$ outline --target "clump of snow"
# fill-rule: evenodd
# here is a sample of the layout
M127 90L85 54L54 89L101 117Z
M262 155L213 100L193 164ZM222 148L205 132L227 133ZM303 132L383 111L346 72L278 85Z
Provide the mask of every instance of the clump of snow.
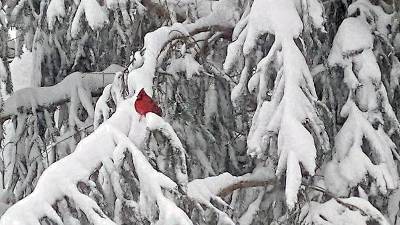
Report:
M107 102L111 95L111 83L104 88L103 93L99 98L96 104L94 115L94 120L93 125L95 130L100 124L101 119L102 120L104 121L108 119L111 112L111 110L107 104Z
M349 17L344 20L340 26L338 30L334 39L330 54L328 59L329 65L344 65L349 63L348 58L352 55L362 51L365 49L372 49L373 45L373 38L370 30L367 23L362 20L358 18Z
M1 81L5 81L7 76L6 68L5 67L4 63L0 57L0 79Z
M394 130L399 130L399 123L389 103L385 87L381 80L381 72L372 49L374 38L366 21L365 15L345 19L340 26L334 41L328 61L331 66L338 65L344 69L344 81L349 90L349 95L346 103L341 110L341 116L346 117L346 121L335 138L335 147L336 151L331 162L329 162L325 170L325 181L329 190L342 196L347 195L350 188L355 187L366 178L367 174L374 179L370 181L384 194L398 187L398 178L397 166L391 153L397 154L394 144L384 129L384 114L387 121L394 126ZM371 151L375 156L374 163L363 150L364 144L368 144ZM349 7L351 11L356 7L365 6L363 1L358 1Z
M173 60L167 69L167 72L171 74L175 74L179 72L185 72L186 76L187 79L191 79L194 75L199 75L203 68L202 67L194 58L195 57L191 54L185 54L184 57L178 58Z
M51 0L48 6L46 16L47 14L47 19L49 30L53 30L55 24L57 20L60 22L61 22L63 17L65 17L65 9L64 0Z
M296 38L301 32L303 28L303 25L299 16L297 12L293 1L255 0L252 6L249 16L247 27L247 35L246 40L243 45L243 51L244 55L250 54L256 45L256 40L262 35L266 33L272 34L276 35L278 40L286 38Z
M324 32L326 32L324 27L323 24L325 20L323 15L324 9L323 4L318 0L307 0L306 3L308 7L308 13L312 20L313 25L318 29L319 29Z
M96 0L82 0L80 3L73 20L72 22L71 29L71 35L74 39L75 38L77 37L80 30L80 19L84 14L85 16L87 21L89 25L93 30L97 30L103 28L104 24L108 23L108 18L107 13L106 13L104 8L102 8Z
M388 25L392 25L392 19L394 14L386 14L382 7L378 5L374 5L368 0L357 0L349 6L347 10L349 15L353 15L354 14L358 11L360 14L359 18L361 18L365 21L368 22L373 31L374 30L375 30L381 35L387 36L388 35L390 31L388 27Z
M237 5L237 2L229 0L222 0L214 2L207 2L207 4L211 4L212 8L207 8L205 15L192 23L175 23L171 26L167 27L165 26L145 35L144 41L144 54L139 57L140 52L134 55L143 60L142 64L134 69L129 73L128 82L129 93L132 95L135 91L144 88L147 93L152 96L153 92L151 87L155 73L155 70L158 64L158 59L164 48L171 40L189 37L191 32L195 32L202 29L217 26L217 27L232 28L235 24L238 17L236 9ZM198 66L196 62L190 59L189 75L190 74L196 73ZM176 6L179 2L173 1L168 3Z
M301 213L300 217L305 225L320 224L342 224L363 225L367 225L372 223L382 225L389 225L389 223L384 216L367 201L361 198L351 197L350 198L336 199L332 199L324 203L320 203L312 201L310 202L308 207L304 208Z
M249 15L241 20L242 22L238 24L239 28L235 29L236 31L241 30L241 31L236 40L228 46L228 53L224 63L224 68L227 73L237 64L240 57L242 55L246 56L254 52L257 41L264 33L272 34L276 36L276 46L279 46L281 41L285 39L292 39L298 37L303 28L303 25L299 16L296 10L295 4L291 1L271 1L255 0L251 8ZM238 97L243 93L244 89L247 85L245 83L250 75L250 62L247 60L243 69L242 70L239 82L233 89L231 95L232 102L235 103ZM259 67L267 68L273 54L275 54L274 50L272 50L263 62Z
M143 56L144 60L143 64L140 68L135 69L129 73L128 82L129 92L133 93L137 90L144 88L147 94L148 93L151 97L153 93L152 88L153 80L157 63L158 56L163 48L171 39L181 37L182 35L187 36L189 35L186 29L183 24L175 24L170 27L162 27L157 30L150 33L146 34L144 42L144 48L146 49Z
M33 76L34 54L34 53L29 51L25 51L20 57L16 57L10 64L10 69L13 86L15 90L17 90L30 86L31 77Z

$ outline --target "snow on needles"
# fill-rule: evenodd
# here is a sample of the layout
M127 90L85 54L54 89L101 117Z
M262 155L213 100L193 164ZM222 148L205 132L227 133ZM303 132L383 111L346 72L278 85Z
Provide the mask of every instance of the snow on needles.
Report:
M104 24L108 23L108 18L107 13L105 8L100 6L96 0L82 0L79 4L78 8L72 22L71 29L71 37L76 38L81 29L80 20L84 14L86 19L88 24L93 30L97 30L103 28ZM61 22L66 13L65 4L64 0L51 0L48 7L47 12L47 16L48 26L51 31L54 27L57 20Z
M218 27L232 28L239 16L235 12L235 2L230 0L221 0L214 2L212 10L209 9L209 14L199 19L192 23L185 24L181 23L175 23L169 27L164 26L156 30L145 35L143 49L145 49L143 56L135 52L135 58L144 59L129 73L128 80L129 93L133 93L137 90L144 88L147 93L152 96L153 92L152 90L153 80L159 60L159 57L162 58L162 52L168 43L172 40L189 37L191 32L215 26ZM192 75L198 72L198 63L193 59L188 58L186 70Z
M311 201L306 208L308 212L308 215L304 209L301 213L299 217L304 219L302 224L306 225L319 224L325 225L332 224L355 225L375 224L384 225L389 225L389 223L384 216L367 201L361 198L353 197L342 199L332 199L322 204L317 202ZM349 209L348 206L354 207L354 210Z
M1 81L5 81L7 76L7 74L5 66L1 58L0 59L0 79Z
M388 101L386 89L381 80L381 72L373 51L373 32L380 28L369 23L364 13L359 16L346 18L341 24L334 40L328 62L332 66L338 65L344 69L344 80L349 90L349 95L346 103L341 110L341 116L346 118L346 121L336 136L335 143L336 152L331 162L329 162L325 170L325 181L330 191L341 196L347 195L350 188L356 186L369 176L382 194L387 194L389 190L397 189L399 180L396 164L391 153L395 151L395 145L384 130L384 124L388 122L394 125L395 130L399 130L399 123ZM364 144L368 144L369 148L375 156L373 162L364 151ZM356 2L348 8L350 13L356 7L365 6L365 0Z
M226 188L230 186L241 182L264 181L272 181L275 177L273 171L266 167L258 167L250 174L246 174L242 176L233 176L228 173L224 173L217 176L209 177L202 179L196 179L188 183L188 189L187 193L189 197L195 200L199 203L203 204L212 209L219 215L218 224L227 224L231 225L235 224L227 215L211 204L211 201L217 201L223 205L227 205L226 204L219 195ZM249 215L245 218L243 218L244 222L249 220L253 217ZM256 211L258 207L255 204L253 208L249 213Z
M357 18L350 17L344 20L338 30L336 34L328 60L330 65L343 65L347 63L346 59L353 54L357 52L361 51L365 49L371 49L373 46L373 38L370 30L366 22Z
M53 30L55 24L57 20L61 22L63 17L65 17L65 9L64 0L51 0L47 9L47 16L48 26L50 30Z
M75 16L72 23L71 28L71 35L74 39L75 38L77 37L81 27L79 23L80 23L80 19L84 14L90 27L94 30L100 29L105 25L103 24L108 23L108 17L105 8L101 7L97 1L95 0L82 0L80 3Z
M170 139L172 146L183 150L182 145L171 127L160 117L151 113L147 114L148 119L141 118L132 106L137 97L133 97L121 103L114 115L102 124L90 135L79 143L75 151L71 154L56 162L46 169L40 178L34 191L24 199L18 202L5 213L0 221L0 225L36 225L42 217L47 216L59 225L63 224L60 217L51 206L66 196L74 201L77 208L83 211L91 223L97 225L110 225L115 224L101 210L94 200L80 192L76 186L79 181L88 182L88 178L101 163L106 164L109 158L114 158L114 149L128 149L132 155L133 163L140 182L140 198L139 202L140 210L146 215L150 216L153 212L155 205L159 207L160 212L158 221L154 224L172 225L176 224L185 225L191 225L192 223L185 213L163 194L161 188L176 189L176 184L168 177L154 169L143 154L136 146L141 146L145 140L147 129L158 129ZM135 138L127 138L132 136L133 131Z
M312 135L304 125L309 124L313 132L320 135L320 139L326 140L322 124L315 112L313 103L316 99L316 94L312 78L304 57L293 40L299 36L303 29L303 24L295 1L284 0L278 1L266 0L255 0L248 15L244 15L234 31L236 40L228 46L228 52L223 68L229 73L235 66L239 65L240 56L244 56L245 58L239 82L233 89L231 93L232 102L236 104L238 99L244 92L246 87L251 91L258 90L257 98L258 106L254 116L248 139L248 154L260 157L273 136L277 135L278 140L277 146L270 144L270 151L277 151L279 158L276 174L281 177L286 171L286 202L289 208L293 208L297 200L297 195L301 182L302 174L300 164L308 174L313 175L315 168L316 149ZM257 50L258 39L265 34L274 35L274 41L267 55L258 61L256 73L251 74L251 57ZM273 81L269 76L268 71L277 69L271 100L266 99L269 83ZM313 16L320 15L319 20L323 20L322 10L316 3L309 8L314 11ZM251 75L250 82L246 83Z

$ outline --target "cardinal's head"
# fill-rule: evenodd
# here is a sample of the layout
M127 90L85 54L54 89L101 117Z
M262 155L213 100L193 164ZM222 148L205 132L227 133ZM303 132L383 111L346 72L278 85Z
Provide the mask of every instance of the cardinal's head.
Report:
M137 100L139 100L146 96L147 95L143 87L139 92L137 96Z

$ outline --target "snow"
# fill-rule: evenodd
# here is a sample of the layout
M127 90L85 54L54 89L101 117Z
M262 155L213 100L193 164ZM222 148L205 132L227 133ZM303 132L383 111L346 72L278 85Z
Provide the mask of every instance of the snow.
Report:
M54 26L57 20L60 22L62 22L62 18L65 17L65 11L64 0L51 0L48 6L47 11L47 19L49 30L53 30L54 28Z
M228 52L224 64L224 70L229 73L242 54L246 56L254 52L258 38L262 35L266 33L275 35L277 40L274 46L279 47L281 40L295 38L299 36L303 28L301 20L292 1L255 0L248 16L244 19L236 26L235 31L238 37L235 41L228 46ZM236 102L237 98L242 94L246 85L245 83L249 76L249 62L247 62L242 70L239 82L232 91L231 96L232 102ZM273 55L276 53L273 49L265 58L263 62L258 66L257 70L263 69L261 73L266 71ZM253 90L256 84L252 83L249 89ZM240 34L237 34L240 30Z
M285 189L288 207L292 209L297 201L297 195L301 182L302 175L299 162L304 166L304 168L310 175L314 175L316 152L313 139L306 129L300 123L290 116L285 116L282 122L278 138L278 149L280 153L279 156L280 156L276 172L278 176L281 175L286 167L286 185Z
M143 56L144 61L142 66L130 72L128 78L128 82L129 92L133 93L137 90L144 88L148 95L152 96L153 92L151 88L152 87L155 70L157 64L157 60L158 56L163 48L171 39L179 37L183 35L188 36L189 35L184 25L180 24L175 24L170 27L163 27L153 32L146 34L144 42L144 48L146 49Z
M107 102L110 97L111 93L111 89L112 85L110 84L108 84L104 89L102 94L96 103L94 115L94 121L93 125L95 130L100 124L100 120L102 120L104 121L108 119L111 112L111 109L108 107Z
M213 122L213 118L215 118L218 114L218 94L216 86L214 82L212 82L209 86L207 91L206 94L204 104L204 116L206 124L209 124Z
M82 0L80 3L75 16L72 22L71 29L71 36L76 39L81 28L80 23L80 19L84 14L85 16L89 26L92 28L90 29L97 30L103 28L104 25L109 22L108 19L107 13L106 13L104 8L102 8L96 0Z
M7 22L6 13L4 11L0 10L0 28L7 26ZM0 8L3 8L3 6L1 2L0 3Z
M378 222L380 224L389 224L388 222L379 210L378 210L366 200L361 198L353 197L349 197L351 198L341 199L341 201L347 204L352 205L356 207L361 211L366 214L371 218Z
M324 9L323 5L320 1L316 0L307 0L306 3L308 7L308 13L311 18L313 25L318 29L324 32L326 32L325 29L324 24L323 26L325 19L323 15L324 11Z
M176 166L175 170L178 182L184 189L188 182L188 177L186 165L186 152L181 142L176 134L170 124L163 119L157 115L153 113L146 114L147 127L152 131L157 130L162 132L166 138L168 138L170 143L174 150L174 154L178 155L180 159L180 165Z
M232 89L231 94L231 100L234 105L236 105L238 97L242 95L244 90L246 86L245 82L247 81L249 76L250 70L249 66L249 62L248 59L245 63L245 65L241 73L239 83Z
M11 73L11 77L13 85L13 90L16 91L23 88L31 86L30 80L31 82L30 75L32 74L33 58L31 52L27 52L23 54L22 53L21 58L16 58L9 64ZM16 151L12 144L8 144L7 146L4 146L3 152L2 159L7 166L9 169L14 162ZM11 120L8 120L3 123L5 136L3 142L4 143L10 143L15 140L16 134L14 129L14 125ZM10 182L12 170L6 169L5 174L5 178L1 181L5 184L8 184ZM10 96L5 92L5 88L3 88L4 83L1 83L2 87L1 88L3 100L7 100ZM8 203L10 201L0 201L0 202L4 203ZM23 118L24 116L22 115L19 117ZM23 125L25 123L19 122ZM4 110L3 107L0 111Z
M391 190L397 188L399 179L396 164L393 159L392 152L396 154L394 144L384 130L384 115L391 124L398 130L399 123L388 101L386 90L381 80L381 72L373 51L373 37L370 26L366 21L366 17L363 13L359 16L346 18L341 24L335 37L328 61L331 66L341 66L344 70L344 82L350 91L346 104L342 108L340 115L347 119L335 138L335 153L332 160L325 169L325 179L329 190L341 196L347 195L350 188L354 187L366 179L367 175L372 178L372 182L382 194L387 194ZM375 8L362 0L358 0L348 8L350 14L357 8L366 13L370 13L369 9L365 12L365 7ZM374 164L364 151L363 144L367 144L374 155ZM372 123L379 123L377 128L372 127ZM357 165L353 162L357 160Z
M279 160L276 172L278 176L283 174L286 168L286 191L287 203L289 207L293 207L297 200L297 193L299 189L302 175L300 171L300 162L310 175L314 175L315 165L316 151L313 138L309 132L302 124L306 118L312 119L311 122L316 118L315 112L311 111L312 105L299 86L301 81L306 78L304 82L308 83L307 90L309 90L311 96L316 96L315 92L309 71L303 57L300 52L295 46L293 41L286 41L282 43L283 61L283 69L281 78L277 77L275 82L276 86L275 91L270 102L267 101L262 104L260 111L256 112L248 141L249 153L259 155L263 147L263 137L272 132L278 132L278 148Z
M392 192L388 199L388 214L387 212L388 217L392 223L393 224L395 224L396 218L398 221L398 212L400 208L400 205L398 204L400 201L400 189L396 189L396 190Z
M1 81L5 81L7 76L7 74L5 66L1 58L0 59L0 79Z
M249 92L253 91L256 87L258 84L258 91L257 102L262 102L265 98L265 96L268 90L267 89L268 84L270 81L270 77L267 75L268 71L271 67L272 61L275 56L277 52L277 49L281 47L277 45L275 41L274 43L271 47L270 51L268 52L267 56L260 60L261 61L257 64L257 68L255 73L250 80L249 79L248 86Z
M169 66L168 66L166 71L171 74L176 74L179 72L185 72L186 76L187 79L191 79L194 75L199 75L200 73L203 69L201 65L195 60L193 55L191 54L186 54L185 52L184 57L178 58L173 60Z
M227 56L223 65L225 72L231 72L231 71L242 55L243 55L242 52L243 45L246 39L247 30L247 26L246 26L239 35L237 39L233 42L229 44L227 51ZM247 20L246 23L247 25Z
M46 48L41 44L34 44L34 46L32 50L33 55L32 58L32 68L30 80L30 86L33 87L40 87L42 83L42 61L44 57ZM38 39L42 38L41 35L35 35L34 39Z
M211 199L218 198L220 197L216 196L225 188L237 183L245 181L264 181L273 180L275 176L273 172L268 168L264 167L260 167L255 169L253 173L240 176L233 176L228 173L224 173L216 176L208 177L201 179L196 179L189 182L187 192L188 196L204 204L209 205Z
M248 181L265 182L286 176L285 195L288 212L296 208L298 194L304 175L314 176L316 172L316 143L321 144L326 138L323 125L316 112L318 101L311 74L303 55L293 39L299 38L303 31L303 18L305 27L311 21L314 28L324 31L323 4L317 0L254 0L242 9L237 8L242 1L222 0L218 1L170 0L161 3L157 0L150 0L149 3L171 9L171 23L176 21L178 15L187 21L162 27L146 35L143 48L134 54L135 61L129 68L128 87L130 92L126 100L122 93L124 74L84 74L77 72L70 75L62 82L52 87L38 88L26 88L18 91L5 102L4 110L0 115L1 120L16 115L18 120L17 137L24 127L35 119L35 115L26 122L27 114L37 108L70 101L69 125L82 127L93 119L96 130L78 144L75 152L50 166L42 175L33 193L10 208L0 220L0 225L38 224L40 217L47 216L59 224L74 225L79 223L70 213L64 197L70 198L87 217L92 224L122 224L121 216L125 204L133 208L132 214L139 212L151 220L152 225L188 225L193 224L184 211L175 205L170 193L183 189L196 205L217 212L218 224L235 224L228 214L215 206L215 202L225 207L230 207L220 195L230 186ZM260 166L266 157L273 155L277 161L276 170L257 167L251 175L235 176L227 173L195 180L189 182L186 165L186 151L171 125L162 118L152 113L140 118L133 108L138 89L144 88L149 95L153 95L153 80L160 66L169 55L170 43L191 37L196 41L208 36L208 31L193 37L203 29L233 30L233 42L229 46L223 69L228 73L238 68L241 75L231 94L232 102L237 105L241 96L248 91L257 95L257 108L252 119L251 131L247 139L247 154L258 157L254 161ZM398 172L392 156L396 147L384 130L387 119L398 128L399 124L386 96L386 90L381 81L381 73L373 51L374 37L371 33L387 35L386 29L390 16L384 15L382 9L371 4L365 0L358 0L349 7L349 15L357 9L361 10L361 17L344 19L335 38L329 60L330 66L340 65L345 71L344 80L350 92L348 100L340 114L347 118L335 141L335 150L332 161L324 169L326 187L336 195L347 196L349 190L368 178L374 187L385 195L398 186ZM306 201L308 212L305 224L343 224L366 225L371 218L382 224L388 224L384 217L365 199L351 197L347 199L334 198L322 203ZM102 6L95 0L75 0L78 8L72 21L71 36L76 39L82 30L80 23L84 16L92 30L101 29L108 21L108 10L120 10L125 27L133 20L127 7L132 5L141 6L140 1L109 0ZM141 149L149 136L149 131L159 131L168 141L173 150L171 154L178 160L174 167L177 180L173 180L152 167ZM174 127L190 136L186 142L192 155L196 156L204 168L204 172L193 171L194 178L221 173L209 161L208 156L204 151L210 141L197 132L175 121ZM180 49L182 57L172 58L165 71L174 75L185 72L187 80L206 72L198 61L198 54L185 45ZM92 197L81 194L76 187L78 181L87 182L94 192L94 183L87 178L101 165L99 180L114 213L114 222L103 213ZM140 187L140 197L138 202L126 198L120 183L124 156L129 150ZM208 126L215 121L220 105L217 88L212 78L202 85L209 88L205 94L204 111L204 121ZM238 223L250 225L264 203L265 187L250 189L256 198L240 216ZM65 15L64 0L51 0L47 13L49 28L53 30ZM38 62L44 54L42 46L36 46L35 55L28 56L36 67L27 66L26 79L32 80L31 85L39 85L41 78ZM261 52L259 38L265 36L269 40L275 39L268 53ZM87 31L81 39L75 62L80 58L89 35ZM93 109L91 94L104 87L103 93ZM88 121L79 121L77 111L81 105L88 113ZM363 150L364 140L377 159L371 160ZM110 117L112 109L106 104L111 98L117 104L117 111ZM391 80L398 84L398 75L394 64ZM156 161L160 168L167 166L163 157ZM27 1L21 0L13 14L17 13ZM112 73L122 70L118 65L107 70ZM367 191L357 187L362 197L367 198ZM67 153L68 146L61 146L60 151ZM275 198L271 207L281 204ZM372 25L364 20L374 17ZM391 207L397 210L399 206L392 202ZM374 122L379 122L378 128L371 127ZM24 190L20 188L15 192L22 195ZM189 16L196 7L197 14ZM57 201L57 212L52 208ZM125 32L119 27L118 33ZM46 122L51 120L46 114ZM328 199L320 197L321 202ZM27 178L22 185L27 184Z
M392 68L390 72L390 85L389 90L390 90L389 94L389 98L392 99L393 99L394 95L394 91L391 90L393 90L398 86L400 82L399 83L400 75L400 62L398 58L396 57L392 57Z
M210 208L218 214L219 213L218 224L224 224L231 225L235 224L229 217L229 216L211 204L212 200L219 202L223 205L228 205L218 195L226 188L235 184L246 182L259 181L271 181L275 179L273 172L269 168L265 167L258 167L250 174L246 174L242 176L233 176L228 173L224 173L216 176L208 177L201 179L196 179L188 183L187 188L188 186L187 194L190 198L196 200L196 202L203 204ZM254 214L257 210L257 204L259 205L263 195L263 191L258 198L255 203L248 211L247 215L244 216L242 220L249 222Z
M366 0L357 0L349 6L347 10L349 15L355 14L358 9L360 13L360 18L361 18L369 23L371 28L375 30L381 35L387 36L390 32L389 28L388 30L388 25L392 25L392 19L394 14L389 14L385 13L382 7L377 5L373 5L370 1Z
M124 24L127 27L131 25L131 20L135 19L133 18L131 18L128 12L127 6L128 0L118 0L119 7L123 18Z
M41 106L47 106L51 104L68 100L69 98L73 99L75 105L79 99L84 105L86 110L90 110L86 95L88 91L95 91L111 83L114 77L114 73L123 69L120 65L112 64L101 73L93 73L83 74L79 72L76 72L68 76L61 82L53 86L32 88L24 88L17 91L9 98L7 100L4 105L4 111L0 113L0 117L3 118L17 114L19 108L25 108L26 111L31 108L35 109ZM29 99L25 97L29 95Z
M100 163L113 156L115 148L120 149L129 149L132 155L134 165L140 181L140 209L148 216L155 201L160 209L160 218L156 224L177 224L188 225L192 224L186 214L164 195L160 188L174 189L176 185L171 179L153 169L143 154L136 146L141 146L145 140L143 133L147 133L147 128L161 130L171 141L172 146L183 149L182 145L171 127L160 117L151 113L144 119L134 110L133 103L137 98L133 97L121 103L114 115L101 125L90 135L79 143L75 151L71 154L56 162L43 172L34 191L24 199L18 202L8 210L0 220L0 225L38 224L40 217L47 216L59 224L62 224L61 219L51 206L58 200L66 196L73 200L78 208L83 211L91 223L98 225L109 224L115 224L106 216L92 199L78 191L76 184L80 181L87 182L88 178ZM133 140L127 137L132 130L137 134Z
M117 9L118 7L118 0L109 0L105 2L107 6L107 8L112 9Z
M19 13L20 15L20 13L27 1L28 0L22 0L18 2L14 8L11 13L11 21L16 21L16 18Z
M258 196L254 202L250 204L246 212L240 217L239 221L238 221L240 225L251 225L253 220L254 216L256 216L258 211L259 211L260 205L263 199L265 192L263 189L258 195Z
M26 87L30 87L31 85L31 78L33 75L34 60L33 53L28 51L26 51L19 57L17 57L13 59L9 66L10 66L10 70L12 77L12 81L14 90L18 90Z
M353 197L348 198L332 199L324 203L319 203L312 201L309 204L308 212L301 212L304 216L304 225L318 224L327 225L331 224L352 225L367 225L372 222L376 222L376 224L385 225L389 225L389 223L382 214L371 205L368 201L361 198ZM350 209L346 206L351 206L355 209ZM306 213L308 214L305 217L304 215Z
M292 39L298 38L304 28L300 16L299 5L294 1L255 0L247 17L244 15L234 30L234 42L228 46L227 55L224 64L224 70L229 73L238 63L241 57L245 56L245 61L238 84L231 90L231 99L234 104L238 104L238 98L244 93L246 85L250 92L257 91L257 109L252 120L252 124L247 143L248 147L248 154L261 157L276 133L278 137L278 143L277 150L279 158L276 173L280 177L286 170L286 202L289 208L293 208L297 200L297 194L300 187L302 176L300 165L302 165L307 173L314 176L316 153L313 136L304 126L304 121L309 121L314 132L321 135L320 140L327 140L325 132L319 132L321 123L313 107L313 103L316 99L316 94L311 74L304 57ZM255 73L251 75L251 54L257 54L257 47L258 39L265 34L274 35L275 39L267 55L259 59ZM322 29L323 18L322 13L322 7L318 1L306 1L310 15L317 28ZM268 74L273 69L277 70L273 92L270 100L266 100L270 79ZM271 147L270 151L276 150Z
M140 200L139 205L143 214L151 218L153 206L155 202L159 208L160 212L159 218L156 224L175 225L173 224L191 225L192 223L185 213L170 200L164 196L161 187L173 189L177 186L172 180L163 174L153 169L141 151L134 144L120 131L112 128L114 134L119 141L129 149L132 155L133 162L140 181ZM147 117L151 118L151 121L147 121L147 124L151 125L150 129L160 129L163 127L154 126L154 121L158 120L160 122L164 122L161 124L166 124L161 118L151 112ZM139 118L139 115L135 112L136 116L136 122ZM131 106L132 101L129 101L130 105ZM167 133L170 131L168 128ZM140 140L144 142L144 139Z
M255 0L252 7L251 11L249 15L247 35L246 40L243 46L243 51L244 55L250 54L255 47L256 41L262 34L267 33L277 35L276 39L280 40L287 38L296 38L301 33L303 26L300 18L297 12L293 1Z
M338 30L334 39L328 61L331 66L338 65L346 65L349 63L347 59L350 56L365 49L372 49L373 45L373 37L367 23L359 18L349 17L344 20L340 26Z
M351 104L348 117L344 125L337 135L335 141L336 152L333 160L325 171L326 182L330 191L342 196L347 194L349 187L353 187L365 179L367 173L375 179L381 193L385 194L389 190L397 188L398 184L398 174L395 163L392 156L392 149L395 146L390 139L385 138L386 135L381 127L378 131L373 129L369 122L365 118L361 111L352 103L347 104ZM361 148L363 137L367 139L372 151L377 155L376 159L378 164L374 165L368 157L363 152ZM358 163L353 163L356 159ZM352 170L352 174L347 172Z

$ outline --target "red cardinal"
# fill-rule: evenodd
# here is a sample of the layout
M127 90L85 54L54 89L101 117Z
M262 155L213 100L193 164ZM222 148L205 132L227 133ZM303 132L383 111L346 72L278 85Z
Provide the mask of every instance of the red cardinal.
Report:
M148 112L152 112L160 116L162 116L162 111L160 107L152 100L150 96L147 95L144 89L141 89L139 93L135 102L135 108L138 113L142 116L145 116Z

